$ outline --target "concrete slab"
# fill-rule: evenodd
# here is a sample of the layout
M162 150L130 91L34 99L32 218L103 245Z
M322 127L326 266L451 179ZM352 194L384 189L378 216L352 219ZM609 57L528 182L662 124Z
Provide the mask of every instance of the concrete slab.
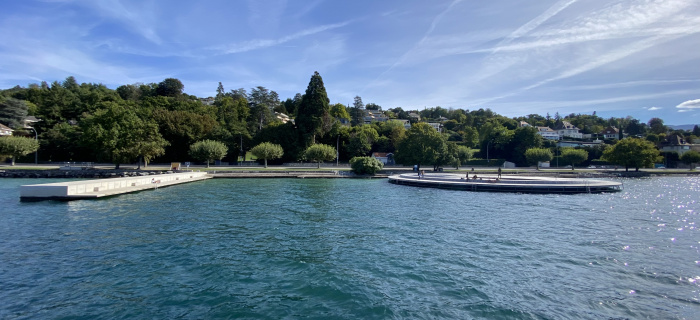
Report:
M205 172L182 172L168 174L144 176L75 181L21 186L20 189L20 200L25 201L54 200L65 200L88 199L97 198L163 187L212 178Z

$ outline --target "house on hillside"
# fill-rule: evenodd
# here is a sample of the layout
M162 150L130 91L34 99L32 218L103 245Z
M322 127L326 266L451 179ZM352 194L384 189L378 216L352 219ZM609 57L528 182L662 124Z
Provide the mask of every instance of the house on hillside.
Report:
M598 134L604 138L602 139L618 139L619 137L619 129L618 129L613 126L609 126Z
M402 122L403 125L406 130L410 129L411 127L410 121L406 119L393 119L391 120L398 121Z
M693 145L687 141L686 141L684 137L679 135L674 134L667 137L666 140L661 143L660 152L677 152L679 157L685 153L693 149Z
M520 121L519 123L519 127L529 127L531 126L528 122L524 121Z
M294 123L292 119L287 115L283 113L277 112L275 112L275 115L276 119L277 119L283 123L285 123L285 124L290 121L292 121L292 123Z
M441 133L442 131L442 124L437 122L428 122L427 124L429 125L437 131Z
M557 124L553 130L557 132L560 137L568 137L578 139L583 139L583 134L579 131L581 130L569 122L567 121L562 121Z
M537 133L543 137L544 139L553 140L560 140L560 138L559 134L555 131L548 127L536 127L538 131Z
M378 160L384 164L385 165L393 165L395 164L393 156L393 153L387 153L375 152L370 156Z
M389 119L388 118L384 113L383 111L375 110L365 110L364 119L364 124L370 124L374 122L385 122Z
M0 136L11 136L14 130L2 124L0 124Z
M32 116L28 116L23 119L23 124L24 128L28 128L33 127L33 124L42 120Z
M408 114L409 118L413 119L415 121L420 121L421 119L420 115L414 112L411 112Z

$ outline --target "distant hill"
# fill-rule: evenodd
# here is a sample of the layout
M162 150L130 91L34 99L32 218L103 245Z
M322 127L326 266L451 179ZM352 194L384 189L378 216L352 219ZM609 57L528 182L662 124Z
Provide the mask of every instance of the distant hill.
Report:
M675 130L693 130L696 124L686 124L684 125L668 125L666 126Z

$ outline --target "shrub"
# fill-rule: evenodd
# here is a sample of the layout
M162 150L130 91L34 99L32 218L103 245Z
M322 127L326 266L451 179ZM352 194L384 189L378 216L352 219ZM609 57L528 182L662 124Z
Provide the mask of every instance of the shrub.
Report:
M383 169L383 163L375 158L371 157L355 157L350 160L351 169L354 173L359 174L369 174L373 175L377 172Z

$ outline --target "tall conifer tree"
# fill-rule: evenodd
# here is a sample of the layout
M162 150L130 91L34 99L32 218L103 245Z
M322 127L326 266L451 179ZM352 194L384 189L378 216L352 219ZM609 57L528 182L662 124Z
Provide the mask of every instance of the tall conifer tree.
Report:
M301 137L306 145L315 143L316 136L321 137L331 130L332 123L330 113L329 99L324 86L322 78L318 72L315 72L310 81L297 112L297 116L295 121Z

